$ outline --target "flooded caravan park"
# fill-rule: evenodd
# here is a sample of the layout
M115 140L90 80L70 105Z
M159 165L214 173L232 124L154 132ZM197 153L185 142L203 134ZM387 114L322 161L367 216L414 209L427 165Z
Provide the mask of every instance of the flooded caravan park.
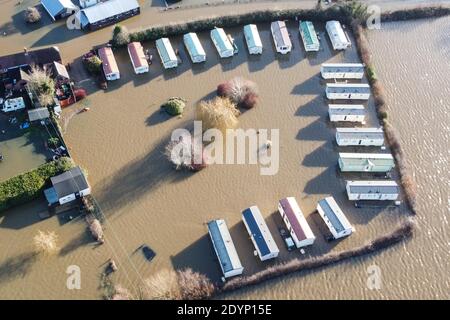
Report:
M319 75L320 64L324 62L358 62L354 48L343 53L332 54L322 29L321 33L323 52L305 57L295 25L290 23L295 48L288 57L275 56L267 24L259 26L265 50L261 57L248 57L240 29L228 30L238 42L240 53L229 61L219 60L206 33L199 35L208 57L206 65L192 66L178 37L170 40L179 49L184 63L176 70L162 71L152 43L143 44L153 52L155 59L149 75L135 76L125 50L115 53L123 79L111 84L107 92L99 91L88 79L82 83L92 93L86 102L91 108L90 112L77 115L78 105L64 111L66 139L77 162L88 170L90 182L106 216L107 244L100 247L93 246L84 232L85 223L79 220L68 223L62 218L37 221L36 214L46 206L32 204L12 210L0 220L0 295L12 298L100 298L99 277L103 263L113 256L119 263L119 270L113 280L133 290L145 278L162 268L179 268L190 266L217 279L220 270L207 238L204 222L212 218L226 218L244 266L249 272L261 269L261 265L252 254L253 249L240 219L241 210L256 203L265 216L278 244L282 248L276 229L279 220L275 213L277 199L290 195L296 196L305 214L310 214L323 195L334 194L358 232L347 239L327 245L319 235L317 245L306 251L312 254L350 248L391 229L393 225L406 216L397 210L355 209L345 200L343 179L336 173L337 150L332 141L334 132L326 117L327 108L324 96L324 84ZM419 221L424 224L414 240L370 257L352 260L326 269L291 276L237 293L232 298L287 298L444 297L448 284L439 279L448 279L445 255L448 251L448 230L442 229L443 223L437 216L430 217L424 199L420 199ZM212 166L196 174L174 172L161 153L173 128L189 126L193 118L194 105L198 100L211 97L218 83L239 74L254 81L260 86L261 105L240 116L240 128L280 128L280 172L275 176L260 176L257 166ZM27 242L38 229L58 230L62 250L57 258L37 259L30 254L31 243ZM160 112L159 105L170 96L182 96L190 102L184 118L169 118ZM80 265L82 272L82 290L76 292L65 289L66 267L72 264ZM375 263L383 270L383 290L370 292L366 287L367 267ZM430 261L428 255L418 253L425 242L432 251L436 245L428 234L429 229L440 235L442 245ZM150 264L136 250L144 242L157 252L157 257ZM410 22L433 32L441 29L444 18L428 24ZM75 58L81 54L78 50L67 48L63 55ZM407 151L413 165L416 145L410 145ZM321 235L311 214L308 219L316 234ZM371 101L371 117L367 125L376 125ZM445 210L445 200L437 193L435 199L444 203L439 209ZM82 73L74 72L76 80L85 80ZM389 68L378 71L383 77L390 72ZM389 99L402 99L388 91ZM282 259L292 256L282 249ZM420 287L427 282L432 284L431 289ZM426 271L421 266L425 263L432 263ZM436 270L437 274L429 279L430 270ZM408 28L403 23L395 28ZM416 48L418 57L424 53ZM377 40L384 45L381 35ZM411 286L403 285L409 279ZM439 190L445 190L445 182Z

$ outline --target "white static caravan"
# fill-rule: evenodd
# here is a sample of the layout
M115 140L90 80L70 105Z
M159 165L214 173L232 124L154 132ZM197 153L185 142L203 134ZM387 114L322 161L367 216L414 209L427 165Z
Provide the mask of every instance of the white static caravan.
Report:
M336 141L338 146L382 146L384 143L384 133L382 128L336 128Z
M225 33L225 32L223 28L215 28L210 32L210 36L215 46L218 53L221 58L226 58L231 57L234 55L235 51L233 45L230 40L230 39Z
M327 226L335 240L349 235L355 230L350 223L341 209L338 205L333 197L328 197L319 201L317 206L317 210L319 214Z
M398 184L394 181L388 181L382 180L376 181L347 181L346 186L347 195L349 200L353 201L364 200L390 200L394 201L398 198L400 191Z
M105 76L108 81L112 81L120 79L120 72L112 50L110 47L103 47L98 50L98 55L100 59L102 62L102 66L104 73Z
M315 237L300 208L295 198L293 197L289 197L280 200L278 204L278 210L282 218L292 237L297 248L301 248L313 244L315 240Z
M369 100L371 92L369 84L360 84L338 83L327 83L326 90L326 95L328 99L335 100Z
M224 277L227 278L238 275L242 274L244 269L241 263L233 242L227 226L224 220L213 220L207 223L208 231Z
M157 40L156 41L156 47L162 63L165 69L174 68L178 66L178 60L174 50L168 38L161 38Z
M244 35L249 53L250 54L262 54L263 47L257 27L255 24L249 24L244 26Z
M19 97L17 98L13 98L5 100L3 106L1 110L2 111L6 113L7 112L17 111L18 110L25 109L26 106L23 97Z
M279 253L279 250L261 213L257 206L253 206L246 209L242 212L242 218L245 226L248 232L253 243L257 253L261 261L263 261L277 257Z
M206 61L206 54L196 33L188 33L183 36L183 41L188 52L192 62L195 63L200 63Z
M388 172L395 167L395 163L394 159L392 155L388 153L377 154L373 153L339 153L339 158L338 160L339 166L342 172Z
M326 25L326 29L334 50L344 50L350 46L351 46L351 42L346 34L343 29L339 21L331 20L332 21L327 21Z
M128 44L128 51L133 67L135 74L140 74L149 72L149 66L146 55L145 56L144 50L140 42L133 42Z
M364 75L364 64L358 63L325 63L321 65L321 74L324 79L362 79Z
M319 51L320 47L320 44L313 23L310 21L300 21L299 24L299 29L302 40L304 45L305 51L309 52L314 51Z
M271 31L274 42L276 49L277 52L282 54L286 54L290 52L292 48L292 44L290 39L288 30L285 22L283 21L276 21L271 23Z
M329 104L329 116L331 122L352 122L365 123L365 109L363 105L353 105L333 104Z

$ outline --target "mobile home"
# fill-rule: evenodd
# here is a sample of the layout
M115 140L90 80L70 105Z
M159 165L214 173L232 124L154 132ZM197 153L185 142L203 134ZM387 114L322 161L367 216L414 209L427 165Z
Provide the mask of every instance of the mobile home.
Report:
M384 143L384 133L382 128L336 128L336 139L337 145L342 146L382 146Z
M73 14L79 10L71 0L41 0L42 7L45 9L53 21L55 21L62 18L67 17Z
M98 55L100 59L102 62L102 66L105 76L107 80L112 81L120 79L120 74L117 63L114 56L112 49L109 47L103 47L98 50Z
M337 203L333 197L328 197L319 201L317 206L317 210L319 214L327 226L333 236L335 240L349 235L354 231L354 229Z
M334 50L344 50L350 46L351 46L351 43L347 35L344 31L339 21L331 20L326 23L326 29Z
M262 54L263 47L257 27L255 24L249 24L244 26L244 35L246 42L248 48L249 54Z
M224 220L213 220L207 223L208 231L223 274L225 278L236 276L242 274L244 269L242 265L236 250L227 226Z
M156 47L162 63L165 69L174 68L178 66L178 60L174 50L168 38L161 38L157 40L156 41Z
M290 52L292 48L292 44L290 39L289 32L287 28L286 23L283 21L276 21L271 23L271 31L276 50L277 52L282 54L286 54Z
M333 104L329 104L329 117L331 122L353 122L364 123L365 119L365 109L363 105L351 105Z
M352 201L363 200L390 200L394 201L398 198L400 190L399 185L394 181L377 180L373 181L346 181L346 188L348 199Z
M295 198L293 197L289 197L280 200L278 204L278 210L282 218L292 237L297 248L305 247L314 243L315 237L300 208Z
M140 42L133 42L129 44L128 45L128 51L133 67L135 74L140 74L149 72L149 65L143 47Z
M340 99L349 100L368 100L371 92L369 84L360 84L338 83L327 83L326 90L326 95L328 99L337 100L342 100Z
M257 206L253 206L246 209L242 212L242 218L245 226L249 234L258 255L261 261L263 261L277 257L279 253L279 250L261 213Z
M356 63L325 63L321 65L321 74L324 79L362 79L364 75L364 64Z
M193 63L200 63L206 61L206 54L204 50L196 33L188 33L183 36L183 40L186 48Z
M319 51L320 47L320 44L313 23L310 21L300 21L299 24L299 29L302 40L304 45L305 51L309 52L310 51Z
M394 159L392 155L387 153L383 154L365 153L339 153L339 158L338 160L339 166L342 172L388 172L394 168L395 163Z
M215 28L210 32L210 36L213 42L220 57L223 58L232 57L235 53L233 45L230 40L230 39L225 33L224 29L220 28Z
M16 97L18 98L13 98L7 99L4 101L3 106L1 110L2 111L6 113L7 112L17 111L20 110L25 109L26 106L23 97Z

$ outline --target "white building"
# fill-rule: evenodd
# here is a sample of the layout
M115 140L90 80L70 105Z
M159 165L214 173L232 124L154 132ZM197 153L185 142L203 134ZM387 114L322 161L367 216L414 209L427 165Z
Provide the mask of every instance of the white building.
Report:
M80 167L76 167L59 175L51 178L52 187L44 191L44 193L49 205L63 205L74 201L90 194L91 194L91 189Z
M143 47L140 42L133 42L128 44L128 51L132 64L135 74L140 74L149 72L149 65Z
M82 9L89 7L90 7L97 4L98 2L99 4L99 0L79 0L80 5Z
M326 95L328 99L337 100L369 100L371 92L369 84L351 83L327 83L326 90Z
M382 128L336 128L336 139L337 145L342 146L382 146L384 143L384 133Z
M183 36L183 40L186 48L193 63L200 63L206 61L206 54L202 45L196 33L190 33L186 34Z
M75 6L71 0L41 0L41 3L43 7L47 12L50 16L53 21L69 16L77 12L78 8Z
M363 105L357 105L335 104L329 104L329 117L331 122L352 122L365 123L365 109Z
M226 58L231 57L234 55L235 51L233 45L230 40L230 39L226 34L223 28L217 28L217 27L210 31L210 36L218 53L221 58Z
M324 79L362 79L364 75L364 64L358 63L325 63L321 65L321 74Z
M233 242L227 226L224 220L213 220L207 223L208 231L224 277L227 278L238 275L242 274L244 269L241 263Z
M115 58L112 49L109 47L103 47L98 50L98 55L100 59L102 62L102 68L104 73L107 80L112 81L120 79L120 72Z
M250 54L262 54L263 47L257 27L255 24L249 24L244 26L244 35L249 53Z
M305 247L314 243L315 237L300 208L295 198L293 197L289 197L280 200L278 204L278 210L297 248Z
M289 36L289 32L287 28L286 23L283 21L276 21L271 23L271 31L275 47L277 52L282 54L286 54L290 52L292 48L292 44Z
M391 200L396 201L400 193L400 189L398 185L395 181L376 180L374 181L347 181L346 186L347 195L349 200L355 201L360 200Z
M162 63L165 69L174 68L178 66L178 59L172 46L169 39L167 38L161 38L157 40L156 41L156 47Z
M319 214L327 226L334 238L335 239L341 238L350 235L355 230L350 223L341 209L338 205L333 197L328 197L319 201L317 206L317 210Z
M279 250L261 213L257 206L253 206L246 209L242 212L242 218L245 226L248 232L253 243L257 253L261 261L263 261L277 257L279 253Z
M347 35L342 28L342 27L339 21L331 20L326 23L326 29L328 34L334 50L344 50L350 46L351 46L351 42L348 37Z
M342 172L388 172L395 167L395 162L393 156L389 153L339 153L339 158L338 160L339 166Z
M23 109L25 109L25 102L23 98L22 97L18 97L16 98L6 99L1 110L1 111L6 112L11 112Z
M300 21L299 24L299 29L302 40L304 45L305 51L309 52L312 51L319 51L320 47L320 44L313 23L310 21Z

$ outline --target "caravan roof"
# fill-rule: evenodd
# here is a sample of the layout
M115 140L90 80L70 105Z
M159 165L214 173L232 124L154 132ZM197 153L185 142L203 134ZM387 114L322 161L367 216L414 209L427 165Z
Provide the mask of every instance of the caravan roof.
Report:
M384 135L383 130L382 128L336 128L337 133L340 137L344 139L347 138L353 138L358 137L361 139L384 139Z
M357 83L353 84L345 83L327 83L327 92L334 93L370 93L370 86L367 84L361 84Z
M188 50L192 56L205 56L205 52L198 37L196 33L191 32L184 35L183 38L185 42L185 44L188 48Z
M110 47L103 47L98 50L98 55L100 59L102 62L103 69L106 75L114 73L119 73L119 69L112 50Z
M280 200L279 202L284 211L285 214L298 240L301 241L306 239L315 238L301 210L298 205L297 201L293 197L289 197Z
M160 54L161 58L163 62L173 61L177 61L177 58L174 51L172 46L168 38L163 38L156 40L156 45Z
M135 68L139 68L144 66L148 67L148 63L145 55L143 47L140 42L133 42L129 44L128 43L128 48L130 56L131 60L132 58L133 65Z
M343 212L338 205L333 197L328 197L321 200L320 199L319 204L324 214L328 219L337 233L339 233L345 230L353 228Z
M289 47L291 46L291 42L286 24L284 21L275 21L271 23L271 27L273 35L274 38L277 46L285 46Z
M249 47L262 47L262 43L258 32L257 26L254 24L249 24L244 26L244 32L246 36L246 40Z
M322 67L323 72L332 73L363 73L364 71L364 64L358 63L324 63L323 62Z
M349 188L351 193L358 194L378 193L385 194L398 194L400 190L398 184L394 181L388 181L382 180L376 181L347 181L347 185Z
M81 10L82 14L82 20L84 20L84 24L90 23L90 24L107 19L108 18L139 8L139 3L135 0L125 0L127 1L119 0L110 0L108 1L99 3L99 4Z
M214 28L211 32L211 36L215 41L221 52L231 50L233 50L233 47L225 32L223 28Z
M302 38L305 43L305 44L309 46L314 45L318 46L319 45L319 41L313 24L311 21L300 21L299 27L302 33Z

